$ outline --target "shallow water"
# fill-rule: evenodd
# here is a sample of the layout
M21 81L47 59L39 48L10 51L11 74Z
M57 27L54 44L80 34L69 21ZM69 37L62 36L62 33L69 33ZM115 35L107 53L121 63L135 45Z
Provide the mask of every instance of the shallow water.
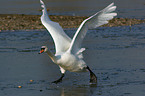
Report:
M145 18L145 14L144 12L145 8L145 4L144 0L42 0L44 1L46 5L50 10L49 14L54 15L81 15L89 16L93 14L102 9L111 3L114 2L117 7L118 17L138 18ZM3 0L2 4L1 2L0 5L0 14L23 14L40 15L41 13L39 10L41 9L39 0Z
M52 63L47 54L38 54L39 50L42 45L47 45L53 52L54 50L53 43L51 38L48 33L44 30L38 31L32 31L24 32L26 31L8 32L9 31L4 32L0 32L0 96L61 96L69 96L67 95L76 96L145 96L145 35L145 28L143 24L137 25L130 27L126 26L122 27L102 27L95 30L89 30L89 31L84 41L82 46L87 48L84 54L84 59L86 62L97 76L98 78L98 86L89 86L89 73L75 73L67 72L65 77L62 83L58 84L51 84L51 81L56 80L61 75L58 66ZM71 38L76 29L65 29L66 33L68 33ZM18 86L22 86L22 88L18 88ZM35 80L31 83L30 80Z

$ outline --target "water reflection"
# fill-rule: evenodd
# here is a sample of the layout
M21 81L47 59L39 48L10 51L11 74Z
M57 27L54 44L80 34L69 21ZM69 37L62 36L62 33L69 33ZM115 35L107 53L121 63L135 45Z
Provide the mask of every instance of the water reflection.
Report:
M75 86L71 87L73 86L65 87L64 87L60 89L61 93L61 95L59 96L92 96L95 91L96 91L97 87L94 87L81 85L79 86Z

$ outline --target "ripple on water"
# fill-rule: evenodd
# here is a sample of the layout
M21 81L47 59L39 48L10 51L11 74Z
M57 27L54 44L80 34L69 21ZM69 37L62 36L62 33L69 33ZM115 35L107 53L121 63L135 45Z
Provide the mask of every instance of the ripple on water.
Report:
M103 96L145 96L145 92L144 88L145 84L145 75L144 77L145 67L144 65L145 61L144 59L145 55L144 53L145 49L145 34L144 30L145 30L143 25L136 25L131 27L131 30L128 26L124 27L102 27L95 30L90 30L86 36L82 45L84 47L86 47L86 51L84 53L84 58L86 62L97 76L98 78L98 86L96 87L89 86L89 73L75 73L67 72L66 77L64 78L62 83L58 84L51 84L51 81L57 79L60 74L58 67L55 66L46 54L38 55L39 50L42 45L47 45L54 53L54 45L52 39L46 31L47 30L24 32L26 31L10 32L0 32L0 59L1 57L0 64L0 95L3 96L7 95L11 96L17 94L23 96L33 95L38 96L44 95L44 96L49 94L55 96L65 95L69 95L73 94L75 96L91 96L89 95L96 96L96 95ZM66 29L67 34L72 37L76 29ZM35 80L31 83L30 80ZM22 88L18 88L19 85Z

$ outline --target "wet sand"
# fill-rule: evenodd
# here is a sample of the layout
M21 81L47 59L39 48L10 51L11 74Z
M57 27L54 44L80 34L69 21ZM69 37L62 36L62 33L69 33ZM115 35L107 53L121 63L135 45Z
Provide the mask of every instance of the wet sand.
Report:
M0 31L5 30L27 30L40 29L44 29L44 27L41 22L40 19L40 15L27 15L19 14L21 15L15 14L0 14ZM75 28L79 27L79 26L83 20L87 18L86 16L61 16L51 15L50 18L53 21L57 22L64 28ZM110 20L108 24L102 26L112 27L115 26L131 26L137 24L145 23L145 19L143 20L139 19L123 18L115 18L112 20Z

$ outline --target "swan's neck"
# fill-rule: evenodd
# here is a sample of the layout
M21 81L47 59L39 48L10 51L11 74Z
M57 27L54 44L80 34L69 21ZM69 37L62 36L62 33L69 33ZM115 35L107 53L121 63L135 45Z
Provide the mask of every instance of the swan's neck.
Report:
M49 50L46 51L46 52L54 63L55 59L56 61L56 58L54 54Z

